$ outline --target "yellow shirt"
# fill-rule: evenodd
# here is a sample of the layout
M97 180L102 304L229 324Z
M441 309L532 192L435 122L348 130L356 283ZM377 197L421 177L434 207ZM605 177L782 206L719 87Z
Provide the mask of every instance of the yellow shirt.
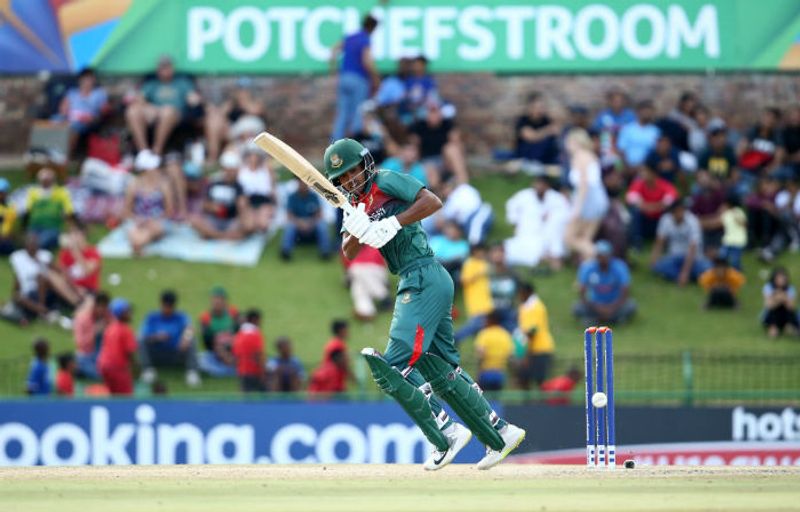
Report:
M698 279L698 283L707 291L716 288L728 288L735 295L745 282L745 278L742 273L733 268L728 268L721 272L712 268L702 273Z
M533 354L540 353L550 353L554 352L554 342L549 329L549 324L547 310L544 304L536 295L530 297L527 301L519 306L518 313L519 326L522 332L528 335L531 331L535 330L534 336L529 336L528 352Z
M10 204L0 204L0 236L6 238L10 236L13 230L17 215L15 207Z
M461 281L463 288L465 307L468 316L472 316L488 314L493 308L490 288L489 267L489 263L485 260L469 257L465 261L462 267L461 274Z
M514 347L511 335L501 326L496 325L484 328L478 334L475 341L475 349L481 351L483 355L480 371L493 370L506 371L508 361L513 352Z
M726 246L744 248L747 244L747 229L746 214L742 208L737 207L728 209L721 214L720 218L723 228L723 233L722 244Z

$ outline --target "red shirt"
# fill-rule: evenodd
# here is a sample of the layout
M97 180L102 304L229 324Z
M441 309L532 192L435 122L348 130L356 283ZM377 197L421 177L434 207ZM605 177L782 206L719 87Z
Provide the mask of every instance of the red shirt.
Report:
M669 182L662 178L657 178L653 184L649 186L642 178L637 178L632 183L627 193L626 198L628 203L637 204L662 204L665 208L677 199L678 193L675 187ZM643 212L645 216L655 219L659 218L663 210L655 212Z
M310 380L308 390L310 392L324 393L327 392L341 392L345 391L346 372L333 362L328 360L323 362L312 374Z
M130 326L115 319L105 330L97 364L99 369L106 368L128 368L130 364L130 356L136 352L137 348L137 344L134 332Z
M574 390L576 382L565 375L555 377L544 382L540 386L540 390L546 392L560 392L567 393ZM569 404L569 397L563 396L554 396L546 400L546 403L554 405L565 405Z
M262 334L254 324L244 324L234 338L232 351L237 360L237 372L239 376L258 376L262 374L264 369L259 366L260 355L264 352L264 340Z
M74 381L73 376L70 372L63 370L58 370L56 377L56 390L58 395L71 396L74 394Z
M93 273L86 275L81 275L81 270L70 250L62 250L59 255L59 265L66 270L67 275L74 284L82 288L96 292L99 288L99 284L101 269L100 264ZM95 247L89 246L82 250L81 254L86 261L92 261L101 262L101 256Z
M349 268L352 264L373 264L383 266L385 266L385 262L379 250L365 244L359 251L355 259L349 260L344 256L343 259L345 268Z
M336 351L341 351L345 353L347 352L347 346L345 341L337 337L332 337L327 343L324 348L323 355L323 362L327 362L331 360L331 354Z

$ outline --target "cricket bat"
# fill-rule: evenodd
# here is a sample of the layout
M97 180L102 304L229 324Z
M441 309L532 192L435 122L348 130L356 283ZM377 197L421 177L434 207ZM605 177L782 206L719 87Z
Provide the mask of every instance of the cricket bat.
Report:
M332 205L347 211L352 211L353 208L343 193L338 189L306 159L285 142L266 132L262 132L254 138L254 143L284 166Z

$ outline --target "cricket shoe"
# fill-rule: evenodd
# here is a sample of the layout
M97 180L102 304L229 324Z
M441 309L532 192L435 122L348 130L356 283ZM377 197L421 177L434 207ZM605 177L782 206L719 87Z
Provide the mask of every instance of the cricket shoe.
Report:
M443 432L448 439L449 447L446 451L441 451L434 449L428 459L424 464L424 469L430 471L438 470L452 462L456 455L468 444L472 437L472 432L461 424L455 422Z
M487 447L486 454L477 464L477 469L482 470L487 470L497 465L525 439L526 431L512 424L508 424L498 431L506 445L499 451Z

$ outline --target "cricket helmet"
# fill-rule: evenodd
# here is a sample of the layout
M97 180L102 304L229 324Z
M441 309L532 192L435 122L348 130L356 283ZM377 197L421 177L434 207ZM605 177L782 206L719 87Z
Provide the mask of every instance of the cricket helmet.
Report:
M324 154L324 162L326 177L331 181L341 176L367 159L372 160L370 153L362 144L355 140L348 138L344 138L336 141L327 148Z

